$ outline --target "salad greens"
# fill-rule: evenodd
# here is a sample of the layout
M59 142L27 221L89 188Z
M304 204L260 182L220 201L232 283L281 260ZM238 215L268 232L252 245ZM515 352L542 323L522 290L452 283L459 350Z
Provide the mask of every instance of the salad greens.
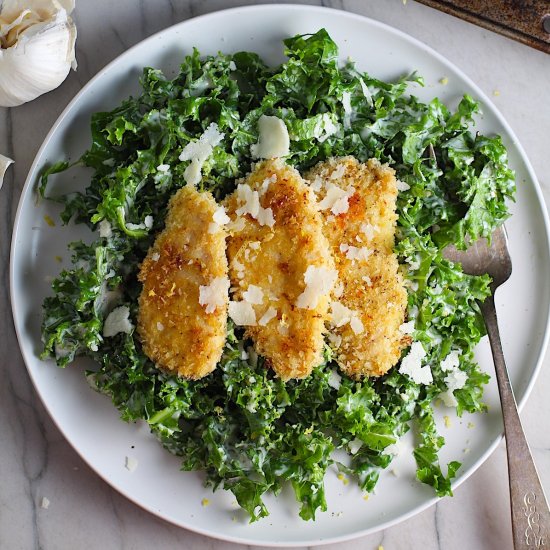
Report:
M61 220L87 224L92 229L104 228L91 244L72 243L73 267L62 272L53 284L53 295L44 300L43 359L51 357L63 368L79 356L89 356L100 366L88 375L91 386L109 396L126 421L144 419L168 451L182 457L182 470L205 470L209 485L230 490L253 521L269 514L261 497L267 492L278 493L286 482L292 483L303 519L314 519L317 510L327 510L323 480L335 449L347 450L350 462L336 465L354 478L364 491L372 492L380 473L393 459L392 446L412 426L419 435L415 455L418 480L433 486L437 495L449 495L459 462L441 466L437 455L445 440L436 431L432 404L444 391L459 413L483 411L482 392L488 378L473 360L473 349L485 332L477 301L489 295L488 278L467 276L440 253L449 242L463 249L469 241L489 234L508 217L505 201L514 197L514 179L500 138L483 136L472 131L478 104L467 95L452 112L437 99L423 104L406 90L423 82L415 73L388 84L358 70L352 62L339 63L338 48L324 29L312 34L285 39L286 63L270 68L253 52L203 57L196 50L184 59L179 73L171 80L154 68L143 69L141 96L127 99L112 112L95 113L91 123L92 144L78 162L94 171L87 189L56 198L65 204ZM139 265L162 225L169 198L184 181L183 174L188 163L178 160L182 147L200 137L213 121L226 136L203 166L200 187L221 200L251 168L250 146L258 141L257 121L262 114L280 116L289 130L291 146L287 162L302 171L331 156L353 155L361 161L374 157L392 166L408 189L399 194L396 250L409 287L408 319L414 323L413 340L422 344L434 381L421 385L395 367L385 377L358 382L338 375L328 344L322 362L307 379L281 382L255 353L239 328L229 323L225 352L216 371L202 380L188 381L158 370L143 352L135 331L102 337L103 320L116 305L127 305L134 327L140 286L136 277ZM465 381L453 391L444 360L454 353ZM49 176L70 167L65 161L44 170L38 191L44 197Z

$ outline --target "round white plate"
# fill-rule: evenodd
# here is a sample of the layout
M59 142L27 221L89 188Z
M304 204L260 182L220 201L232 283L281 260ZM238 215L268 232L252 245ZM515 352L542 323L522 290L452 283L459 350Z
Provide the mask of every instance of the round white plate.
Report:
M254 524L248 524L231 494L221 491L213 494L202 486L203 475L179 472L180 460L162 449L145 425L123 423L109 399L90 390L84 378L82 361L63 370L39 360L41 305L61 267L55 256L63 255L63 265L70 265L66 243L90 235L81 226L49 226L43 218L46 214L58 221L59 207L47 201L36 204L35 188L40 167L68 157L75 161L90 144L89 123L91 112L113 109L126 96L139 93L138 78L144 65L154 66L173 74L183 56L195 46L204 54L253 50L273 64L283 61L282 39L300 33L309 33L325 27L340 47L342 59L351 56L362 70L387 81L415 70L425 77L426 88L414 87L414 93L424 100L437 96L453 106L464 92L480 100L484 114L477 125L482 132L502 134L509 151L511 166L516 170L518 187L517 201L512 207L513 216L507 224L514 267L512 278L496 295L505 354L518 400L523 403L533 385L547 339L547 326L550 296L548 225L535 175L510 128L483 93L453 65L418 41L383 24L345 12L305 6L271 5L232 9L189 20L158 33L121 55L86 85L60 116L38 153L23 190L13 233L11 265L11 294L15 324L21 348L29 373L48 411L69 442L101 477L131 500L160 517L188 529L230 541L264 545L310 545L340 541L387 527L424 509L436 501L432 489L415 481L415 463L406 449L391 466L399 476L384 471L375 494L366 500L356 486L343 484L332 470L326 476L328 512L318 514L316 522L302 522L291 492L266 500L272 515ZM464 462L454 486L468 477L484 461L500 440L502 427L496 386L493 381L486 392L490 413L452 420L452 428L446 428L441 418L450 411L438 411L440 429L447 441L441 460L459 459ZM89 170L76 168L53 179L54 190L84 188L90 176ZM494 372L486 342L479 346L479 359L486 372ZM137 469L131 473L125 466L126 456L138 459ZM449 78L446 87L437 83L442 76ZM209 498L209 506L201 505L202 498Z

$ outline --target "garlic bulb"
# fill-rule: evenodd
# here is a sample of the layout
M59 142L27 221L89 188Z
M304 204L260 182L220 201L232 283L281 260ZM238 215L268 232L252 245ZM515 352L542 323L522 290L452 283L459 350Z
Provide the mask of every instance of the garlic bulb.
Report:
M1 190L4 175L7 169L14 161L11 159L7 157L0 154L0 188Z
M0 0L0 106L9 107L20 105L56 88L64 81L72 67L76 69L75 54L76 27L69 15L74 8L74 0L4 0Z

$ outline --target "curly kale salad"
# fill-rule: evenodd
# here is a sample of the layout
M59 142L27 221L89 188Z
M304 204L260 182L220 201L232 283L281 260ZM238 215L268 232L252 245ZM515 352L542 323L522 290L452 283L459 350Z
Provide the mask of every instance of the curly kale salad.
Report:
M249 52L203 57L196 50L183 60L179 73L171 81L157 69L145 68L141 79L142 93L109 112L95 113L91 123L92 146L77 162L94 170L86 190L55 198L64 203L62 222L86 223L96 233L93 243L72 242L72 268L65 270L53 281L53 295L45 299L42 331L44 359L52 357L63 368L79 356L89 356L99 367L86 375L93 388L109 396L125 421L144 419L165 448L182 458L182 470L204 470L209 486L230 490L253 521L269 515L261 496L268 492L279 493L286 482L292 484L303 520L314 519L317 510L327 510L323 477L332 464L355 480L362 490L372 492L382 470L392 462L394 443L411 428L417 433L414 455L418 480L432 486L437 495L451 495L451 482L461 464L455 461L441 466L437 455L445 440L436 430L433 408L438 398L461 413L484 411L483 387L489 381L474 360L473 349L486 332L477 302L489 295L489 278L464 275L460 267L444 259L441 251L449 242L464 249L467 242L489 234L509 216L505 202L514 196L514 179L501 138L482 136L472 128L479 105L467 95L452 112L436 98L425 105L407 91L411 83L423 85L416 73L393 82L383 82L357 69L352 62L339 63L338 48L324 29L312 35L295 36L284 41L287 61L277 67L268 67L257 54ZM257 121L263 113L284 119L292 140L286 162L302 171L329 157L352 155L362 162L374 157L394 168L401 183L395 249L408 285L408 330L414 342L387 375L358 382L338 374L331 347L326 344L323 362L306 379L281 382L253 351L242 330L229 321L225 350L217 369L203 380L189 381L159 370L144 353L135 330L140 285L137 276L140 264L163 225L169 197L183 184L187 161L178 160L182 150L215 122L225 137L203 164L199 189L210 190L219 201L236 187L235 181L251 171L251 146L258 141ZM125 304L131 313L128 331L104 337L103 324L111 309ZM44 170L38 192L44 197L50 175L69 168L69 162L60 162ZM335 449L346 451L349 459L345 464L332 458Z

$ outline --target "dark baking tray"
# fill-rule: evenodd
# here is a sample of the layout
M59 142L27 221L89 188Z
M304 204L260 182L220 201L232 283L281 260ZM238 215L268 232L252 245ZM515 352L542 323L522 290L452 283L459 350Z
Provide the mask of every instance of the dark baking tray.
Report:
M464 0L460 1L446 0L416 0L424 4L501 34L544 52L550 53L550 0Z

